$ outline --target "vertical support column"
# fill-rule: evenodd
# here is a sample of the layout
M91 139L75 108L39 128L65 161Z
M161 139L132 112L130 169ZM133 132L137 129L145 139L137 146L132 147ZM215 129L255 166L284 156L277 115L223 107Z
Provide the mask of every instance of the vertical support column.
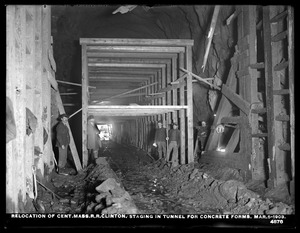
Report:
M149 130L150 120L150 116L146 116L146 151L148 151L149 143ZM146 90L146 94L147 96L150 92L150 87L147 87ZM146 81L147 85L151 83L151 80L150 79ZM150 103L149 103L146 105L150 105Z
M88 80L88 71L87 56L86 52L87 48L87 44L83 44L82 47L82 97L82 165L84 169L87 165L88 161L87 139L87 126L88 106L89 97Z
M159 83L158 87L159 91L161 89L163 84L161 83L163 83L162 80L162 73L160 68L158 71L158 83ZM158 105L162 105L163 101L163 99L161 96L158 100ZM163 118L162 114L159 114L158 116L158 120L162 120L163 122Z
M34 111L38 122L35 135L35 142L34 146L39 147L42 153L43 153L39 159L38 168L41 172L41 175L44 176L44 167L49 168L49 160L44 153L44 138L42 117L43 115L43 104L41 96L42 96L42 63L41 65L42 56L41 29L42 31L41 24L41 6L35 6L34 9L35 21L34 19L35 27L35 32L33 37L35 50L35 61L34 66L35 74L34 93L34 97L36 101L34 103ZM44 165L46 162L46 166Z
M6 96L11 100L13 107L15 122L16 120L16 90L15 88L17 84L16 81L16 73L15 71L17 66L16 59L16 44L17 42L15 37L16 17L16 6L8 5L6 9L6 60L7 64L6 83ZM6 213L17 213L17 204L18 200L17 198L17 194L15 190L16 174L16 165L15 156L16 142L18 135L16 135L16 138L6 143Z
M158 84L154 85L155 91L156 93L159 89L159 83L158 72L156 72L155 75L155 79L154 79L156 83ZM155 98L154 101L154 105L158 105L159 101L159 98ZM156 114L154 120L157 121L159 120L159 116L157 115Z
M274 109L273 94L273 88L272 65L272 59L271 36L271 28L269 18L270 20L269 10L269 6L265 6L263 9L263 33L264 43L265 77L266 97L267 119L268 141L268 159L270 163L270 177L269 184L272 188L276 186L276 162L275 158L274 131L274 118L273 113Z
M177 79L177 59L174 55L174 57L172 57L172 73L171 80L174 81ZM177 89L173 89L171 93L172 93L172 104L176 106L178 104L177 97ZM174 111L172 114L172 121L177 123L178 121L177 116L178 118L177 114L177 111Z
M193 141L193 93L192 80L192 76L188 73L187 80L187 107L188 105L187 114L187 123L188 149L188 163L194 162L193 149L194 142ZM187 46L186 49L186 69L191 72L192 72L192 50L191 46Z
M255 180L266 180L265 174L264 163L264 152L259 150L260 144L258 137L252 137L252 148L251 157L252 179ZM249 21L249 64L257 64L257 46L256 48L257 43L256 22L256 10L257 6L248 6L249 12L247 16ZM258 76L258 72L256 69L252 69L248 68L250 77L247 78L247 81L250 81L249 85L251 93L250 94L250 103L259 103L258 96L258 85L257 81ZM251 124L252 134L258 134L259 132L258 117L258 113L249 113L249 121Z
M180 129L181 135L180 156L180 164L186 164L185 153L185 111L186 110L182 109L180 111ZM186 82L185 78L182 82L181 80L180 83L180 105L185 105L185 93L184 89L185 85L183 84ZM181 53L179 53L179 68L182 67L184 67L184 55L181 51ZM184 73L184 72L179 69L179 77L181 77Z
M171 62L167 62L169 63L166 63L166 77L167 75L166 80L167 82L165 83L169 84L171 81ZM167 105L172 105L171 92L172 91L167 91ZM169 111L167 114L167 124L170 124L171 122L171 114Z
M26 25L25 6L21 6L17 5L19 6L15 6L15 15L14 38L11 38L15 45L15 60L16 64L15 69L15 80L13 89L15 92L14 106L14 110L16 127L16 138L13 142L13 158L15 166L14 165L12 169L15 174L13 182L15 199L15 204L16 204L22 201L25 202L26 195L26 191L25 170L24 165L26 153L26 146L25 142L26 132L26 81L25 70L26 40L23 38L26 38ZM23 212L16 205L15 207L15 213Z
M139 134L138 123L138 119L135 119L135 146L138 147L139 146L138 141L139 143Z
M291 165L292 183L293 183L291 188L293 193L294 192L295 166L295 113L294 92L294 10L292 6L288 6L288 45L289 43L288 50L288 55L289 65L288 69L289 81L290 105L290 131L291 153Z
M285 131L288 127L288 122L274 120L274 143L275 149L276 171L276 186L284 183L288 182L288 178L286 170L286 159L288 155L288 151L280 150L279 146L286 141ZM274 70L275 65L279 64L284 58L285 60L284 53L287 49L286 46L282 40L276 42L272 42L271 48L272 60L272 66L273 90L281 90L283 85L288 85L288 73L283 73L279 71ZM273 97L274 105L273 110L273 114L274 118L277 116L282 114L287 115L287 110L285 104L284 95L274 95ZM286 21L279 21L276 23L271 25L271 36L274 36L283 31L286 30ZM274 17L280 13L280 8L284 8L284 6L270 6L270 18Z
M165 67L161 69L161 88L165 88L166 86L166 69ZM166 114L162 114L162 118L163 126L167 128L166 121ZM162 98L162 103L160 104L165 105L166 105L166 95L167 95L165 91L164 94Z
M145 147L145 120L144 122L145 118L143 116L141 119L142 136L142 141L141 139L142 144L141 148L144 149Z
M48 80L48 73L51 68L49 63L48 54L48 50L50 46L51 26L51 6L41 6L41 34L40 38L42 45L41 53L42 71L42 95L43 115L42 120L44 128L48 134L48 139L44 147L44 152L43 157L44 163L46 162L50 169L49 173L51 172L55 165L53 161L54 155L52 144L51 113L51 86Z
M26 37L24 38L26 47L26 53L25 66L26 90L26 105L25 107L29 109L35 117L34 104L34 83L36 78L35 73L34 67L35 61L34 35L34 22L35 18L34 13L34 6L25 6L26 32ZM25 151L26 156L24 157L25 161L24 166L25 164L25 174L27 186L27 191L30 197L30 198L34 198L33 189L32 183L33 185L32 165L38 165L34 163L34 136L35 132L32 131L29 136L26 134L25 138L25 142L26 146Z

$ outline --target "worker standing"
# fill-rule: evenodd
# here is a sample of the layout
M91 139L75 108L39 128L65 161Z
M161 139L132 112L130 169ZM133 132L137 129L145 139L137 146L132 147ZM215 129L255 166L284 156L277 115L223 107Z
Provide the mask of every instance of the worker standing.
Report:
M197 132L197 137L199 145L200 153L204 151L204 150L206 139L208 135L208 128L206 122L207 121L201 121L201 125L197 127L198 133Z
M91 115L86 119L88 120L87 133L87 147L89 156L89 160L95 163L95 161L98 157L99 143L100 138L99 135L100 131L99 130L95 124L95 119L93 115Z
M65 166L67 162L67 150L68 146L70 143L70 136L68 126L67 128L68 116L65 114L61 114L59 117L60 122L59 123L56 128L56 145L59 149L59 153L58 172L61 173L62 173L65 168Z
M172 156L172 166L174 167L178 165L178 151L180 144L180 131L178 128L178 127L177 123L173 123L172 125L173 127L174 128L169 130L167 139L168 141L168 147L167 156L166 160L169 161L170 159L171 152L173 151Z
M154 144L153 145L157 147L159 155L159 159L163 159L161 158L166 157L166 132L167 134L166 128L163 128L162 125L162 121L158 121L158 128L156 128L155 136L154 140Z

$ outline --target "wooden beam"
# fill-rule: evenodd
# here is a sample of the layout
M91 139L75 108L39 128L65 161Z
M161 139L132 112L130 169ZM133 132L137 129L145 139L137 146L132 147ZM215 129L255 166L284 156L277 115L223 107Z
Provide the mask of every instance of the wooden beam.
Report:
M167 65L163 64L153 64L135 63L102 63L96 62L98 63L89 63L88 66L91 67L111 67L115 68L117 67L126 68L163 68Z
M193 95L192 78L192 74L191 76L192 70L192 50L191 46L187 46L186 49L186 67L189 72L187 79L187 103L188 107L187 112L187 136L188 156L188 163L190 163L194 162L194 155L193 150L194 144L193 125Z
M139 45L137 46L146 45L152 45L171 46L178 46L193 45L194 41L193 40L177 39L131 39L101 38L80 38L80 44L95 45L103 44L104 45Z
M88 69L87 64L86 49L86 45L83 44L81 49L82 53L82 58L81 56L82 64L82 164L83 168L87 167L88 159L87 139L87 128L88 106L89 96L88 77Z
M83 86L81 84L77 83L70 82L59 80L55 80L59 83L62 83L76 86ZM97 88L94 86L88 86L88 88Z
M200 81L205 83L214 88L220 90L221 88L217 86L216 86L213 84L208 82L207 80L200 77L196 75L191 72L188 71L181 67L180 69L184 71L190 75L194 77ZM209 80L211 80L210 78Z
M103 105L105 106L99 105L88 105L88 108L89 110L94 109L100 110L109 109L109 110L116 109L123 109L121 110L130 109L166 109L175 110L186 109L189 107L186 105L179 105L173 106L175 105L128 105Z
M291 165L292 183L294 183L295 175L295 109L294 88L294 9L292 6L288 6L288 45L289 43L288 50L288 55L289 65L288 72L289 78L290 106L290 128L291 160ZM292 190L295 187L291 187Z
M222 117L227 116L229 115L232 108L232 106L228 99L223 95L222 94L216 113L216 115L213 122L213 126L215 126L219 124L222 118ZM230 87L233 90L235 90L237 85L237 80L235 76L235 73L237 69L237 61L236 63L237 57L237 53L233 54L235 55L231 59L231 67L227 78L226 85ZM218 141L219 135L214 131L216 130L212 129L207 140L205 151L211 151L216 149Z
M215 28L217 21L220 8L220 5L216 5L214 9L214 11L210 27L207 38L208 40L207 46L205 52L204 58L203 60L203 64L201 68L203 69L203 73L204 72L208 56L210 48L210 47L214 33Z
M223 84L222 87L222 94L226 96L226 98L227 98L243 111L244 113L248 115L250 112L250 103L249 103L243 99L242 98L241 96L235 93L225 84Z
M43 159L45 163L44 166L49 168L49 174L55 168L55 164L54 159L55 158L53 148L51 137L52 133L51 116L51 100L52 100L51 96L53 91L49 81L49 77L52 76L52 73L48 73L53 69L51 69L48 57L48 50L51 46L51 6L44 6L40 5L39 8L41 12L41 33L40 37L36 37L35 40L40 40L42 44L41 55L42 82L42 88L41 95L42 93L43 111L43 116L42 123L43 121L43 126L48 134L48 139L46 143L43 147L44 148ZM58 85L55 79L56 85L58 91Z
M43 135L44 131L43 122L45 120L44 113L43 101L42 96L42 82L43 78L42 61L42 20L42 6L34 6L34 22L35 20L34 38L31 39L34 40L35 54L35 62L34 66L35 74L34 91L34 95L37 101L34 101L34 111L38 122L35 135ZM45 177L46 173L45 172L45 167L48 167L48 174L51 170L51 166L50 161L51 156L49 156L53 149L45 146L44 139L43 137L35 137L35 142L34 146L38 146L43 154L42 158L40 158L37 164L37 168L42 173L41 176ZM49 16L48 20L51 18Z
M89 52L94 51L99 51L97 52L104 51L117 51L122 52L120 51L129 52L141 52L146 53L146 52L165 53L175 53L184 52L186 48L182 47L162 47L142 46L114 46L108 45L106 46L88 46L88 50Z
M24 68L26 81L26 85L30 87L26 91L26 104L24 107L28 108L31 112L36 118L36 113L34 110L34 93L35 73L35 66L34 68L35 60L35 49L34 42L33 38L35 37L34 33L35 27L34 20L35 22L34 6L26 6L25 12L26 18L25 16L26 24L25 30L26 32L26 37L24 38L26 46L26 51L24 63ZM33 182L32 173L32 166L38 165L34 161L34 148L35 140L34 142L35 136L33 132L25 138L25 152L26 156L24 158L25 177L28 182L31 183ZM34 197L33 191L33 187L27 190L29 196ZM42 169L41 173L44 171ZM27 111L26 114L27 117Z
M87 55L88 58L116 58L114 57L122 58L150 58L155 59L153 58L160 59L173 58L177 56L177 53L138 53L130 52L132 53L124 52L88 52Z
M118 97L134 92L148 87L154 85L158 83L151 83L153 84L146 85L132 90L116 95L109 97L103 100L100 101L102 101L107 100Z
M177 56L173 58L172 59L172 74L171 81L174 82L177 76ZM172 98L173 96L172 103L173 105L177 105L178 104L177 99L177 88L175 89L173 89L171 93L172 93ZM177 112L175 112L172 114L172 118L173 122L174 122L178 123L178 119L177 119L178 117Z
M69 120L71 118L79 112L82 111L82 108L81 108L69 116Z
M181 140L180 151L180 164L185 164L187 163L185 153L185 146L186 142L185 133L186 132L185 123L186 119L185 118L185 112L184 110L180 110L180 136ZM180 99L180 105L185 105L185 98L184 85L180 85L180 91L179 89ZM179 67L184 67L184 53L181 52L179 55ZM178 68L179 76L181 76L184 74ZM187 80L182 80L181 83L185 83L186 81Z
M265 6L263 9L263 28L264 48L265 70L265 76L266 96L269 98L266 98L267 118L267 126L268 138L267 136L268 144L268 158L270 162L271 168L269 179L269 183L272 187L276 187L276 162L273 151L274 139L275 135L274 128L274 114L273 116L274 109L273 94L273 90L272 63L272 58L271 35L271 27L269 18L270 16L269 6Z
M248 68L249 72L249 78L250 79L246 78L246 88L250 88L250 102L253 103L258 102L258 83L257 85L259 75L257 69L264 68L264 62L257 63L257 31L257 26L256 21L257 15L257 6L253 5L254 6L249 6L249 14L247 15L249 23L249 36L248 41L249 47L248 45L249 51L249 64ZM265 161L264 154L260 150L260 146L259 137L252 137L251 141L252 143L252 150L250 158L249 164L251 164L251 174L253 180L266 180L266 175L264 166L263 161ZM252 108L251 112L248 116L249 122L251 125L251 134L255 135L259 134L259 127L258 114L253 114L252 110L255 110Z

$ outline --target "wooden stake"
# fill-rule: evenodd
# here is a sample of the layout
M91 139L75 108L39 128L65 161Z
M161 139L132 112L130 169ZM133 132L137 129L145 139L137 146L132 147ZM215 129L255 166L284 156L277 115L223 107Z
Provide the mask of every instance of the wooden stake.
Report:
M204 72L208 56L212 39L213 37L214 32L217 20L220 8L220 5L216 5L214 11L212 20L209 33L207 39L208 37L208 42L205 53L203 64L201 68L203 69L203 73Z

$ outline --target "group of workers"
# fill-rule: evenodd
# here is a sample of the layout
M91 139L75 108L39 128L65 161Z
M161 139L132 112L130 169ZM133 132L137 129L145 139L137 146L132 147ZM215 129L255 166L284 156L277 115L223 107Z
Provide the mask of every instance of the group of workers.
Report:
M180 131L178 128L178 124L176 123L172 123L173 128L168 131L168 136L167 133L167 129L163 128L163 124L161 120L158 123L158 128L156 129L154 141L153 145L158 148L157 149L158 153L160 159L164 158L167 162L171 162L173 167L178 165L178 149L179 151L181 137L180 136ZM200 126L196 126L197 134L197 138L196 142L195 153L193 154L198 154L200 151L200 153L204 151L204 147L208 133L208 127L205 121L201 121ZM172 156L171 161L169 160L172 152Z
M67 114L61 114L59 117L60 122L58 124L56 128L56 146L58 147L59 153L59 158L57 166L58 166L58 173L66 174L65 173L65 167L67 163L67 150L68 146L70 143L70 138L69 129L67 125L69 116L68 118ZM88 122L87 127L87 144L89 163L95 163L95 162L98 157L98 153L101 146L101 141L99 136L100 132L95 123L95 119L93 115L90 115L87 119Z
M172 128L167 133L167 129L163 127L162 121L158 121L158 128L156 128L154 141L153 145L157 148L159 159L164 159L168 162L171 162L173 167L178 165L178 152L181 142L180 131L176 122L172 123ZM67 125L68 121L68 116L65 114L61 114L59 117L60 121L56 128L56 145L59 149L59 153L58 172L62 173L67 163L67 149L70 142L70 137L69 130ZM95 123L95 119L93 115L90 115L87 119L88 122L87 127L87 144L89 163L95 163L95 161L98 157L99 148L101 147L101 141L99 137L100 132ZM196 127L198 133L196 142L195 153L202 152L204 148L205 141L208 133L208 128L205 121L202 121L200 126Z

